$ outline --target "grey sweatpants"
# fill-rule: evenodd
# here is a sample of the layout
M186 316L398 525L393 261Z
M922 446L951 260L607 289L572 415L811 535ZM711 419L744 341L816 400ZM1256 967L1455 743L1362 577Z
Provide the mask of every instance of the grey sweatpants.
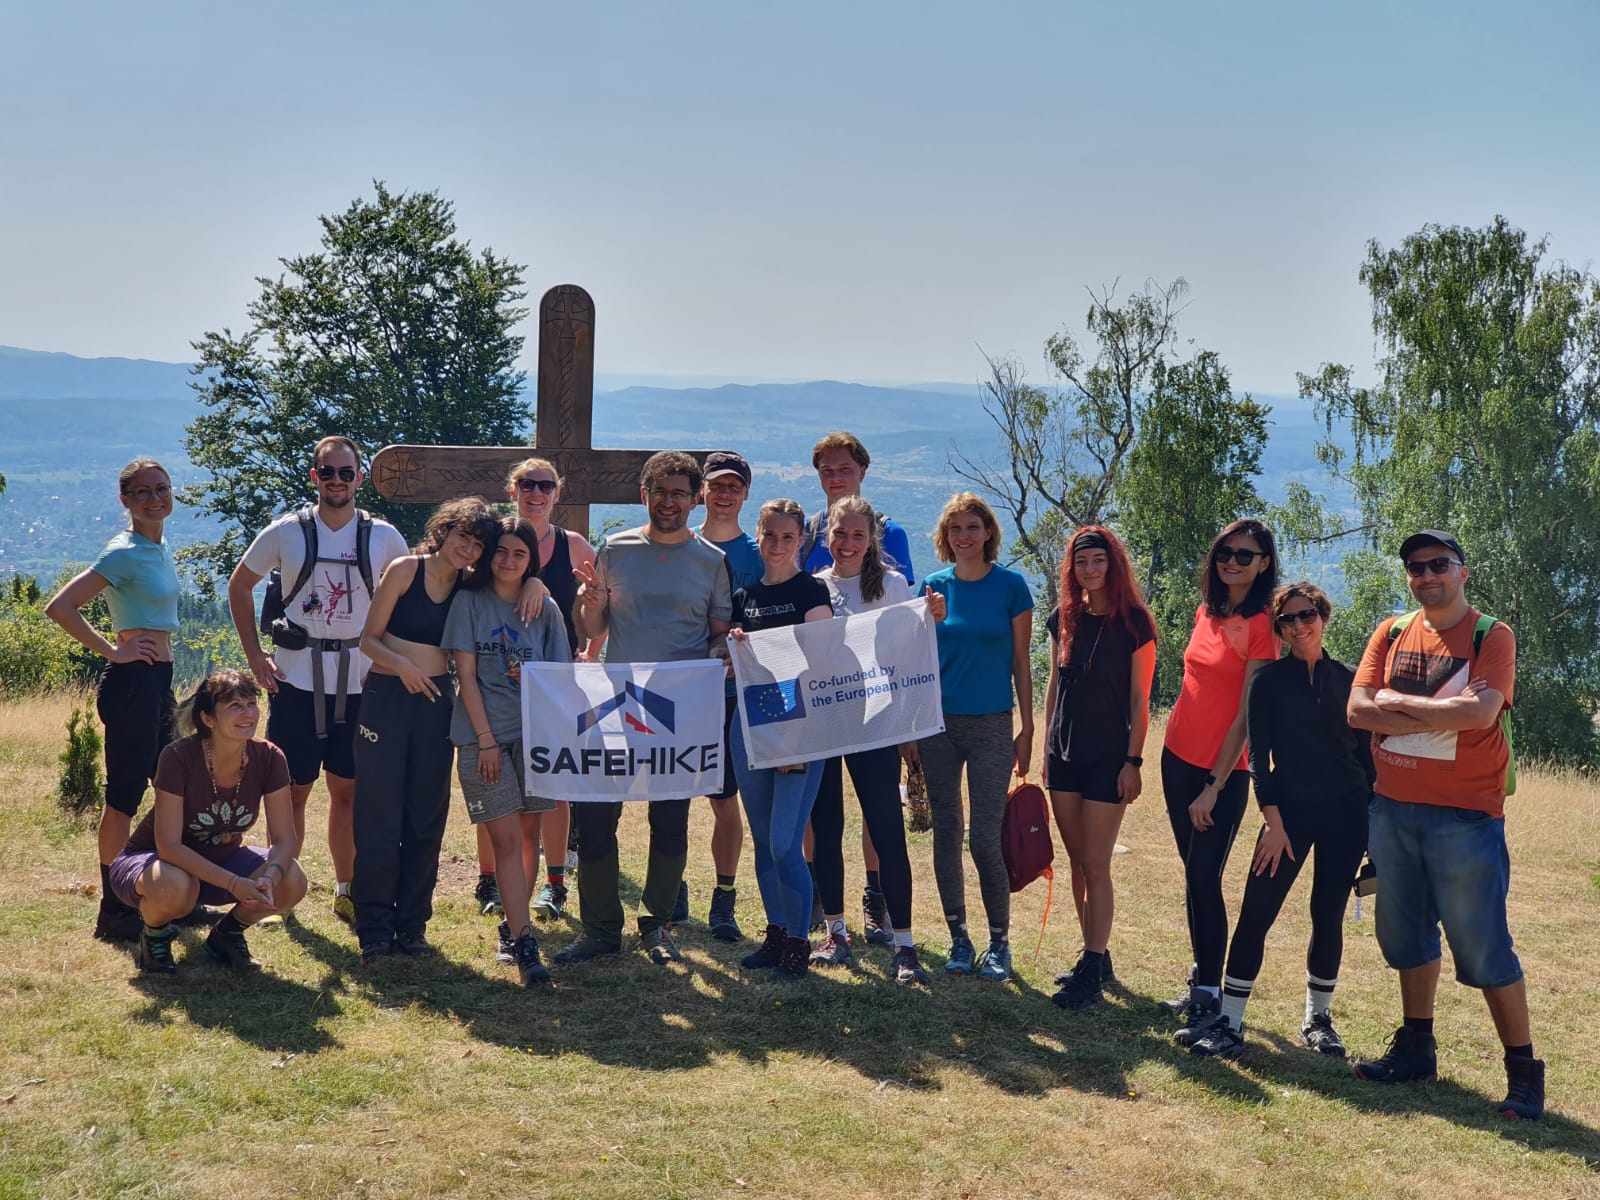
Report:
M946 730L919 742L932 814L935 878L951 937L967 937L962 841L964 824L960 777L965 766L970 811L969 840L988 923L990 941L1008 941L1010 902L1009 878L1002 850L1001 827L1014 759L1012 712L977 715L945 714Z

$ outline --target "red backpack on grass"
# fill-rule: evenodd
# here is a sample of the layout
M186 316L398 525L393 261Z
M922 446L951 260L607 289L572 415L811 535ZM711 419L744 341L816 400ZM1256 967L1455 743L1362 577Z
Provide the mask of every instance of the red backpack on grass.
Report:
M1008 795L1001 826L1002 850L1008 872L1011 893L1019 892L1041 876L1048 880L1048 889L1037 954L1041 949L1053 895L1053 878L1054 842L1047 798L1043 788L1022 778Z

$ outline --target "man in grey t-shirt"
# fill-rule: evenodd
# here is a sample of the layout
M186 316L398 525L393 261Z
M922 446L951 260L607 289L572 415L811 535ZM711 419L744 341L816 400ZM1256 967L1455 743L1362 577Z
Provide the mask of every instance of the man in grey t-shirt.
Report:
M574 604L574 623L581 638L607 637L607 662L682 661L727 655L724 640L732 614L729 576L722 552L689 529L688 518L700 495L703 471L692 455L667 450L649 458L641 474L641 500L649 514L645 526L611 535L600 549L592 567L573 565L580 584ZM579 843L578 898L583 935L554 958L560 964L580 963L620 949L624 916L618 888L620 871L616 832L623 803L584 802L572 805ZM650 846L639 926L642 946L657 965L679 960L679 953L667 924L682 881L687 854L690 801L686 799L649 802Z

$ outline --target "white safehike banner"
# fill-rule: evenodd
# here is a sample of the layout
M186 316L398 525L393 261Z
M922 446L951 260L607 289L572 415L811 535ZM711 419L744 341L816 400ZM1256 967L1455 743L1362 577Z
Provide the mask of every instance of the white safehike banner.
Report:
M739 701L740 721L752 767L775 767L916 740L944 730L935 625L923 597L864 613L753 633L743 642L730 641Z
M587 664L524 663L520 671L526 794L573 802L680 799L721 791L725 749L723 735L725 665L718 659L671 663Z

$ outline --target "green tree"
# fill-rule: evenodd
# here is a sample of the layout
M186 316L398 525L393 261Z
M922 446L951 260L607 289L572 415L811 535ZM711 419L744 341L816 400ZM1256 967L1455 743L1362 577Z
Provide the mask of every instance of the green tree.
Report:
M531 414L521 395L524 375L513 368L524 341L511 331L524 317L523 268L485 250L475 253L457 236L453 207L435 192L396 193L377 181L375 200L358 199L338 215L321 217L321 252L280 260L285 274L257 279L262 291L246 308L250 325L243 333L209 332L196 342L195 387L205 411L187 427L186 449L193 464L211 473L209 479L184 490L183 503L222 518L226 532L219 541L192 546L182 552L202 585L230 572L253 533L309 495L309 451L322 435L350 435L370 454L387 443L514 444L525 439ZM392 521L411 539L420 534L426 511L380 498L367 482L358 501Z
M1013 523L1020 565L1040 576L1047 608L1055 603L1061 555L1066 534L1083 524L1115 522L1114 493L1119 470L1134 445L1157 374L1173 360L1178 316L1189 286L1180 278L1161 289L1152 282L1117 305L1114 286L1094 296L1084 322L1093 351L1088 352L1070 332L1063 331L1049 338L1044 351L1061 386L1051 391L1029 385L1018 362L986 357L990 377L984 386L984 408L1001 436L1004 449L999 459L974 458L957 449L950 452L951 469L989 495Z
M1498 217L1485 228L1427 226L1391 250L1370 241L1359 278L1369 291L1380 352L1377 386L1358 387L1348 366L1328 364L1299 380L1302 395L1314 399L1330 427L1346 422L1355 438L1348 458L1330 444L1322 449L1326 461L1352 483L1365 520L1373 526L1367 553L1345 559L1347 586L1377 615L1406 597L1395 553L1402 539L1419 528L1448 528L1461 540L1471 568L1468 596L1480 610L1504 619L1518 634L1519 666L1514 717L1519 753L1592 763L1596 750L1594 718L1600 699L1600 285L1591 274L1546 258L1547 247Z
M1185 363L1157 362L1148 395L1141 399L1139 434L1116 480L1115 494L1121 530L1143 574L1142 585L1163 636L1158 641L1157 673L1153 693L1158 705L1172 702L1181 681L1183 650L1199 597L1197 577L1216 531L1239 517L1262 513L1263 505L1254 485L1266 441L1268 409L1247 394L1235 396L1228 373L1214 352L1204 350Z

